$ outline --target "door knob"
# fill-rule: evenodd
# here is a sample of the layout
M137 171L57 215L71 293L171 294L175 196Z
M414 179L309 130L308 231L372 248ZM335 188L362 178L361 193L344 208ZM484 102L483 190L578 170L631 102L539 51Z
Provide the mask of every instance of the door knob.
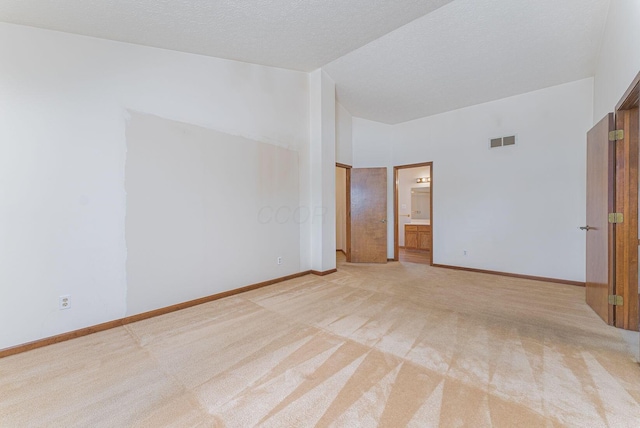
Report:
M382 223L386 223L387 220L386 219L382 219L381 221Z
M588 231L592 229L595 229L595 227L593 227L586 225L588 226L579 227L580 230Z

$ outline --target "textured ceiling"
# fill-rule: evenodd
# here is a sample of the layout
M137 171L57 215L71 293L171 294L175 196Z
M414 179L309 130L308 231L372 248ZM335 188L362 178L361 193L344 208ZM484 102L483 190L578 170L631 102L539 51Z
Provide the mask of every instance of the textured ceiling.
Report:
M323 66L336 82L338 100L355 116L387 123L397 123L409 120L593 76L610 0L251 0L1 0L0 21L8 22L193 53L309 72Z
M196 0L1 0L0 5L0 21L32 26L126 42L303 71L311 71L447 3L452 0Z
M328 64L325 69L337 83L339 101L352 115L387 123L397 123L593 76L608 10L609 0L456 0Z

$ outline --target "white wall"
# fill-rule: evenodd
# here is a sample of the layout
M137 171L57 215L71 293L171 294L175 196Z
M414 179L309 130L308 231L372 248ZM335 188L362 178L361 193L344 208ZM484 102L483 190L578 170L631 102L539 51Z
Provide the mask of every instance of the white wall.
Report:
M350 113L340 104L336 102L336 162L348 165L352 165L353 161L352 132L352 121L353 119Z
M636 0L611 0L603 41L600 52L597 69L594 80L594 109L593 122L596 123L608 113L614 111L616 105L640 70L640 2Z
M125 213L126 110L130 109L301 152L309 149L309 109L308 74L7 24L0 25L0 280L3 297L0 301L0 325L12 327L0 329L0 348L6 347L127 316ZM63 312L57 309L60 294L72 294L72 308ZM273 272L258 265L255 276L271 277ZM235 284L219 283L208 292L234 288ZM292 272L306 268L301 261L299 266L285 265L283 271ZM304 202L303 174L297 198ZM254 237L241 233L237 238L251 241ZM297 248L299 241L282 243ZM222 267L225 278L232 267ZM248 151L246 157L257 156L256 151Z
M310 158L308 171L311 175L310 183L311 199L310 221L311 231L311 269L320 272L331 270L336 267L336 218L335 180L336 120L335 83L322 68L309 73L309 94Z
M127 314L140 313L255 283L299 272L299 246L291 244L299 241L299 223L295 221L291 207L298 207L298 152L270 144L153 116L133 112L127 123L127 158L125 171L127 268ZM278 257L282 257L282 265L277 264Z
M566 84L392 126L354 118L353 134L354 164L358 167L387 166L391 172L391 166L433 161L433 207L434 263L460 266L580 281L584 281L585 235L577 228L585 222L585 136L592 123L593 78ZM488 149L489 138L517 134L517 145L493 150ZM389 221L388 256L393 254L393 222ZM389 191L389 219L393 218L393 192Z

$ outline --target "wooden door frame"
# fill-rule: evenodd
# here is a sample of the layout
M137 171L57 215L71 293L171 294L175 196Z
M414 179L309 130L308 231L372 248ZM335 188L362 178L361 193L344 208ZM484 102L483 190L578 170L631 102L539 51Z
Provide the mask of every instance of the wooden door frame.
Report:
M614 307L616 327L637 331L640 321L638 308L640 304L640 298L638 294L638 246L640 242L638 235L638 213L639 167L640 158L638 137L640 124L640 72L633 81L616 106L616 129L624 132L623 140L616 142L616 190L615 194L616 212L623 214L623 222L615 225L615 294L623 297L623 305Z
M336 162L336 167L345 169L346 175L346 196L345 217L346 221L345 244L346 248L345 249L346 261L351 263L351 170L353 166Z
M399 184L398 179L398 174L400 169L407 169L419 167L430 167L430 210L431 238L430 248L431 254L429 265L433 266L434 255L433 240L433 182L434 184L433 175L433 161L427 162L394 166L394 244L394 261L399 261L399 233L398 229L399 225L398 198L398 188Z

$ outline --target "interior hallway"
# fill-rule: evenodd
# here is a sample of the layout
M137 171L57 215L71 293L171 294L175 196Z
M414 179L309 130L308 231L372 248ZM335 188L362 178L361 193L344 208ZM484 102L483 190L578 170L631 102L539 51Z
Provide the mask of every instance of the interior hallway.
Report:
M255 426L406 426L569 426L610 427L636 426L640 418L640 371L619 330L606 326L584 303L584 288L395 262L384 265L353 265L340 261L339 272L323 277L310 275L166 315L0 360L0 425L5 426Z

